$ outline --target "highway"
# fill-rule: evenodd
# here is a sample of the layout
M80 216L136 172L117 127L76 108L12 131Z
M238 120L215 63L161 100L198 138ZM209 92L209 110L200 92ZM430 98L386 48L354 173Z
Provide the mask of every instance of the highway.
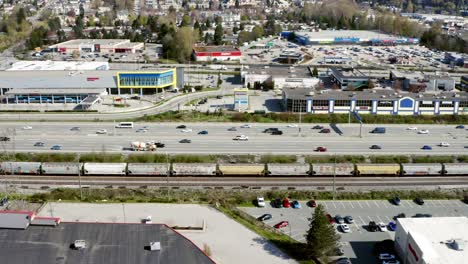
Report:
M468 154L468 132L464 129L455 129L455 126L431 125L420 125L417 129L429 129L429 134L421 135L414 131L407 130L407 125L362 125L362 139L359 135L359 124L338 124L335 129L326 124L321 124L326 128L330 128L331 134L322 134L316 129L311 128L316 124L302 124L300 133L298 127L288 127L288 124L252 124L252 128L239 128L243 123L184 123L192 132L185 133L175 127L183 123L135 123L134 129L124 129L114 128L114 122L49 122L45 123L25 122L0 123L0 132L2 136L11 137L11 142L0 142L0 148L7 151L26 152L69 152L82 153L89 152L134 153L129 149L131 141L159 141L166 144L165 148L158 149L157 152L173 154L180 153L205 154L309 154L320 155L343 154L367 154L372 155L385 154L456 155ZM283 131L284 135L273 135L262 133L264 128L275 127ZM387 134L372 134L368 132L378 126L384 126L387 130ZM239 135L248 135L249 141L234 141L233 138ZM327 148L327 152L314 152L318 146ZM148 132L137 132L140 127L149 126ZM100 135L95 132L100 129L107 129L107 134ZM34 147L35 142L45 142L45 147ZM62 145L62 150L49 150L54 145ZM423 145L430 145L433 150L421 150ZM450 143L449 147L436 146L442 142ZM207 130L209 134L204 136L197 133L202 130ZM183 139L190 139L193 143L178 143ZM370 145L380 145L382 149L370 149ZM79 126L81 131L70 131L74 126ZM32 130L23 130L26 125L32 126ZM232 127L236 127L236 131L227 131Z
M300 189L314 189L327 190L332 188L333 184L333 177L282 177L278 178L242 177L231 177L227 178L221 177L129 177L81 176L81 186L98 187L107 187L111 186L115 188L119 186L136 187L145 186L195 188L219 188L266 189L270 188L281 189L293 188ZM365 177L361 178L357 177L336 177L335 182L338 191L342 191L350 188L363 188L367 189L382 188L386 189L390 188L401 189L428 188L436 186L449 188L453 186L459 188L468 187L468 177ZM73 187L78 187L80 180L78 176L0 176L0 186L6 184L14 184L25 186Z

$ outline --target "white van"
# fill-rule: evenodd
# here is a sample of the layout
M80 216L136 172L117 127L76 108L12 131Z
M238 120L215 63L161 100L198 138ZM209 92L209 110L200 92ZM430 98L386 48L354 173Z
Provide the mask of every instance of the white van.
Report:
M133 128L134 124L133 126L133 122L120 122L119 124L114 127L119 128Z

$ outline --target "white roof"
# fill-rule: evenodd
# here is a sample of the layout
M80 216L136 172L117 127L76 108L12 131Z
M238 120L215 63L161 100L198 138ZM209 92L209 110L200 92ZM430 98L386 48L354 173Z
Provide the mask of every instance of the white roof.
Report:
M446 244L455 239L459 239L468 243L468 217L434 217L432 218L399 218L398 221L401 227L412 236L415 241L422 252L425 263L438 264L444 264L448 263L453 264L465 264L468 258L468 250L458 251Z
M34 71L57 70L64 70L62 71L71 70L109 70L109 62L97 62L99 61L92 62L70 61L47 61L19 61L14 63L7 71Z

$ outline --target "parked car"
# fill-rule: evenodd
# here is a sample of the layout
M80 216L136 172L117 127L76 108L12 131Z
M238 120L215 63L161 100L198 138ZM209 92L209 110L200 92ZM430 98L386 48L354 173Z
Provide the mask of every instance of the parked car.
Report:
M400 264L400 262L398 260L394 259L392 260L386 260L382 261L382 264Z
M179 129L183 129L187 128L186 125L180 125L175 128Z
M330 129L324 129L320 130L319 134L320 133L330 133Z
M272 207L277 208L282 208L282 200L279 198L276 199L271 201L271 203Z
M300 203L296 200L295 200L291 203L291 207L294 209L300 209L301 207Z
M273 226L278 229L281 228L287 227L289 224L289 222L287 221L282 221L278 223Z
M330 224L334 224L335 222L334 218L329 214L326 214L326 216Z
M327 148L321 146L319 147L318 147L314 150L317 152L326 152L327 150Z
M387 231L387 226L382 222L380 222L376 225L378 225L379 231L383 232Z
M198 133L200 135L207 135L208 133L208 131L207 130L203 130Z
M393 231L397 230L396 229L396 223L394 221L390 221L392 222L389 222L388 226L388 230Z
M33 145L36 147L43 147L45 144L42 142L37 142Z
M432 147L428 145L425 145L420 149L425 150L432 150Z
M373 221L370 221L368 225L368 230L371 232L375 232L379 230L379 228L377 224Z
M379 259L382 260L391 260L395 259L395 255L387 253L383 253L379 254Z
M318 125L316 125L311 128L313 129L320 129L320 130L324 128L325 127Z
M257 218L257 220L264 221L272 219L272 215L270 214L263 214L263 215Z
M62 150L62 146L60 145L55 145L51 147L51 150Z
M418 213L413 216L411 217L416 218L429 218L433 216L430 214L426 214Z
M256 202L257 202L257 206L260 207L265 207L265 201L263 197L257 197Z
M335 218L336 223L341 224L345 223L344 222L344 218L340 215L336 215Z
M183 139L178 142L180 143L191 143L191 140L189 139Z
M344 219L346 223L350 224L354 223L354 221L353 217L348 215L349 216L345 216Z
M2 136L1 138L0 136L0 141L5 141L3 142L10 141L10 138L8 137Z
M284 198L282 204L284 208L289 208L291 205L288 198Z
M313 208L317 206L317 204L315 200L310 200L307 204L309 205L307 206L313 207Z
M352 264L352 263L349 258L345 258L347 257L343 258L340 258L336 260L335 264Z
M343 233L349 233L351 231L348 225L346 224L340 224L339 227Z
M398 205L402 204L401 203L401 201L399 197L397 196L393 197L392 200L393 204Z
M417 204L420 205L424 205L424 200L422 198L418 197L413 201Z
M382 149L382 147L378 145L373 145L369 148L372 149Z
M406 214L405 213L401 213L393 217L394 221L395 220L398 218L406 218Z

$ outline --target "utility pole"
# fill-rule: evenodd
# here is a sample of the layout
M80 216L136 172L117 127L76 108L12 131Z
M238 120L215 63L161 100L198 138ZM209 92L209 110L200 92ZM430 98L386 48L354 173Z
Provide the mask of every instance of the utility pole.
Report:
M335 200L336 190L336 152L334 155L334 160L333 175L333 200Z
M81 182L81 167L79 166L80 164L80 155L79 152L77 156L78 162L78 178L79 182L80 196L80 201L84 200L83 199L82 185Z
M170 170L170 166L168 153L166 151L166 157L167 169L167 173L166 171L167 178L166 176L167 182L168 198L170 198L170 189L169 184Z

